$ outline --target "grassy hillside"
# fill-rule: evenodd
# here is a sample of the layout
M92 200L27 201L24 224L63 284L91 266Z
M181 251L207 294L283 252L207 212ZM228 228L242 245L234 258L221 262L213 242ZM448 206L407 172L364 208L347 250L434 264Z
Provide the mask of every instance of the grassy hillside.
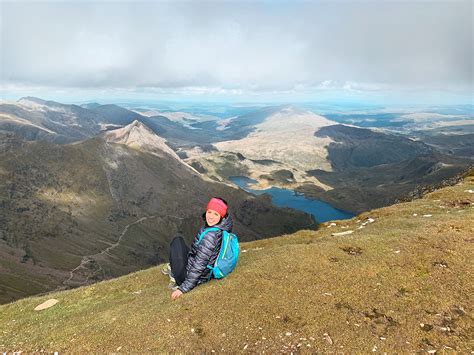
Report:
M22 300L0 307L0 351L96 351L119 352L140 351L259 351L272 352L317 351L404 352L453 350L465 353L473 349L473 285L472 281L474 234L474 176L470 175L460 184L433 192L418 200L364 213L350 220L323 224L318 231L305 231L270 239L241 243L242 254L235 272L222 281L213 280L172 302L167 286L168 279L155 267L115 279L76 289ZM59 304L42 311L33 311L35 307L50 298L58 298ZM354 231L351 235L332 236L345 231Z

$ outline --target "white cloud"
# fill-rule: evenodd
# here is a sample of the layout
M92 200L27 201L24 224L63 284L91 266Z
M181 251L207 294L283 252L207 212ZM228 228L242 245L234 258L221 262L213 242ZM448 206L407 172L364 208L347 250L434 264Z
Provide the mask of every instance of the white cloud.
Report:
M62 2L5 2L1 4L2 84L73 88L175 89L198 94L257 92L295 92L314 90L376 91L396 87L472 90L473 80L472 3L468 1L406 2L345 1L327 2L274 1L250 2L245 1L207 2L114 2L110 1Z

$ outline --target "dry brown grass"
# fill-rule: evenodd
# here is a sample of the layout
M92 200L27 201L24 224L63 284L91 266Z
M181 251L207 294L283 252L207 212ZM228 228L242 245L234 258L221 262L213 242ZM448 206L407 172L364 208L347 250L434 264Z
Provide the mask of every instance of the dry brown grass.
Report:
M302 231L295 234L242 244L242 252L237 269L228 278L201 286L175 301L171 301L166 278L156 267L90 286L40 297L33 297L0 307L0 351L95 351L118 352L141 351L202 351L313 352L317 351L372 352L409 352L452 349L461 352L473 351L473 284L472 280L474 233L473 195L465 190L474 190L474 177L468 177L463 183L434 192L422 199L365 213L347 221L337 221L335 227L325 222L319 231ZM50 298L58 298L59 304L40 312L33 311L35 306ZM354 234L334 237L331 233L354 229ZM369 217L375 220L358 229Z

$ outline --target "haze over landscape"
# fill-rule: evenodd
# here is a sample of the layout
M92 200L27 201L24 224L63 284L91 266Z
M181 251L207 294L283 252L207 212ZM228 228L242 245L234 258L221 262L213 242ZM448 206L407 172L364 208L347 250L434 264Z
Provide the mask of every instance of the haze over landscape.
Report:
M472 1L335 1L142 1L1 1L0 144L0 323L12 326L0 334L0 351L183 351L302 351L404 351L472 350L473 304L466 270L472 265L473 206L474 142L473 5ZM179 232L189 245L199 227L205 203L214 195L228 200L243 257L235 272L220 281L213 280L170 305L157 265L168 262L170 240ZM221 336L201 311L194 307L217 293L229 300L230 314L213 320L229 330ZM158 314L153 329L167 338L152 338L147 320L134 315L114 304L142 303ZM34 317L31 305L54 296L60 303ZM186 311L186 319L178 324L182 348L173 343L169 326ZM112 324L117 319L129 319L142 335ZM31 325L34 319L61 333L56 337ZM95 327L78 338L87 316ZM301 273L311 286L287 277ZM109 327L122 343L100 331ZM261 310L253 322L251 314Z

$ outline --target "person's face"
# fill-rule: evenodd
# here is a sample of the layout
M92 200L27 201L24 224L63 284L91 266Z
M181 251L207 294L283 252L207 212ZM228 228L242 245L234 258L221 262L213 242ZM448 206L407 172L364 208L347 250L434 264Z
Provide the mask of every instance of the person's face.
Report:
M210 209L206 211L206 221L209 226L212 226L218 223L220 219L220 214L215 211Z

